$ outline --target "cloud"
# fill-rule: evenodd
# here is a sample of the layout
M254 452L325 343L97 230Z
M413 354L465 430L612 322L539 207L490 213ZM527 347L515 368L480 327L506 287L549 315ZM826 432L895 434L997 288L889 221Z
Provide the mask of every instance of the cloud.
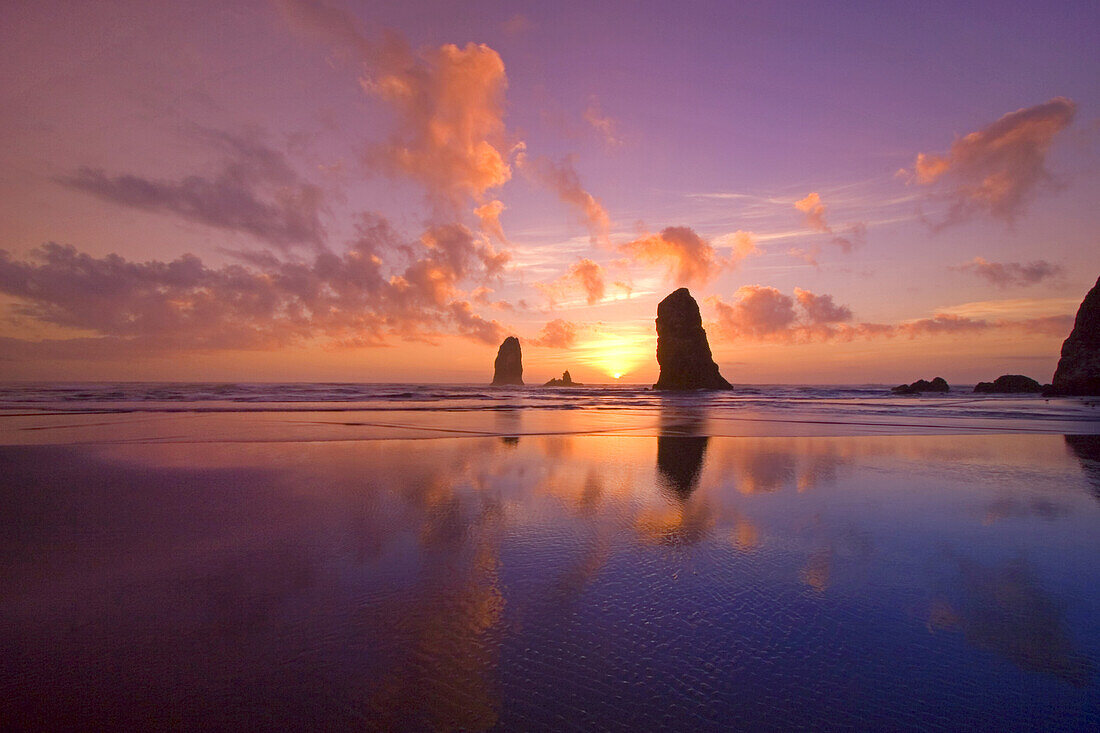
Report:
M804 198L794 203L795 208L802 212L806 215L806 222L807 226L815 231L822 232L830 232L831 230L825 220L826 205L821 200L819 193L815 192L811 192Z
M479 219L481 230L502 244L508 243L501 224L499 218L504 209L506 208L502 202L498 200L494 200L474 209L475 216Z
M321 247L325 236L319 215L325 210L321 190L300 178L283 154L255 139L218 132L202 131L202 137L224 152L227 158L219 172L211 178L194 175L177 180L156 180L128 174L112 176L99 169L81 168L73 175L57 179L64 185L119 205L149 211L170 213L187 220L217 228L245 233L274 246L284 249L298 245Z
M537 284L536 286L548 299L553 305L572 291L578 288L584 292L588 305L594 305L602 300L605 296L606 288L603 268L599 264L588 258L583 258L570 267L569 271L549 284Z
M310 39L328 44L360 65L360 84L364 91L385 101L397 114L396 130L387 143L375 147L367 159L392 175L409 177L423 186L438 214L455 215L470 200L480 202L486 192L509 181L512 171L503 151L509 149L503 116L507 78L500 54L485 44L468 43L465 47L449 44L414 52L397 34L389 33L381 44L367 39L359 29L355 17L321 3L304 0L279 0L278 4L289 27Z
M812 323L833 323L851 320L852 312L848 307L836 305L830 295L816 295L811 292L796 287L794 291L796 300L804 311L808 320Z
M704 284L714 279L723 267L731 264L719 256L713 246L688 226L666 227L660 234L649 234L619 246L621 252L646 263L667 265L670 280L679 285Z
M528 157L525 152L520 152L516 159L516 165L534 180L556 193L561 200L575 209L581 222L586 226L593 242L607 243L610 226L609 216L599 200L583 188L574 166L572 155L556 163L545 156L533 158Z
M270 349L317 340L335 346L384 345L391 336L421 341L447 331L486 343L497 343L505 330L498 322L480 317L463 294L460 283L489 276L495 257L484 242L459 225L434 226L414 242L405 242L381 219L366 217L361 223L357 240L342 254L321 250L308 259L283 260L270 253L253 253L248 263L210 267L190 253L171 261L133 262L116 255L95 257L53 242L37 248L28 260L16 260L0 249L0 292L17 300L13 314L32 321L71 328L145 350ZM383 257L402 252L414 255L404 269L387 266Z
M577 325L562 319L556 319L545 324L537 338L530 340L533 345L549 348L569 348L575 345L577 337Z
M1019 215L1038 185L1051 179L1045 167L1045 159L1056 135L1070 124L1076 111L1076 103L1064 97L1057 97L1045 103L1012 112L981 129L956 140L946 154L918 153L913 169L904 172L910 181L918 185L931 187L951 204L947 217L936 226L942 227L965 219L976 213L982 212L1010 221Z
M501 24L502 30L509 35L520 35L530 30L534 27L532 21L525 15L517 12Z
M739 287L734 296L735 300L732 304L728 304L716 297L711 299L718 313L719 322L723 330L732 337L745 336L760 339L766 339L777 334L786 334L796 322L797 316L794 307L794 300L777 289L769 286L750 285Z
M795 202L794 207L805 214L806 225L813 231L835 235L830 239L830 243L840 248L845 254L849 254L857 246L865 243L867 227L862 221L848 225L843 234L836 234L825 218L827 207L817 192L811 192L804 198ZM818 268L817 256L821 253L821 247L815 244L806 248L792 247L787 252L792 256L800 259Z
M853 340L902 337L912 339L924 337L977 334L998 330L1013 330L1026 333L1056 336L1067 334L1072 326L1073 317L1066 314L994 319L978 318L940 311L928 317L891 324L861 322L852 324L853 312L846 306L836 304L831 295L818 295L800 288L794 288L794 298L770 286L750 285L741 287L735 292L733 302L728 303L717 297L707 298L716 310L719 329L726 337L781 343L849 342Z
M597 132L608 147L614 148L622 145L622 140L618 133L618 125L615 120L603 114L597 98L592 97L583 115L584 120Z
M1012 286L1024 286L1036 284L1042 281L1062 274L1062 267L1043 260L1036 260L1026 264L1015 262L1001 263L988 261L980 257L976 257L972 260L949 269L968 272L980 277L1001 288Z

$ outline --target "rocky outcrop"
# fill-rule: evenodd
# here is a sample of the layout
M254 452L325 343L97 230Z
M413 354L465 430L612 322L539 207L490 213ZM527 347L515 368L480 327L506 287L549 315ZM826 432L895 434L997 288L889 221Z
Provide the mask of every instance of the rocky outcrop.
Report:
M562 387L579 386L583 386L581 383L573 382L569 372L565 370L561 379L554 378L545 383L543 386L558 386Z
M1023 375L1002 375L993 382L980 382L974 388L973 393L1038 393L1043 391L1044 387L1035 380Z
M1063 344L1059 361L1052 382L1053 394L1100 396L1100 277L1097 282L1084 299L1077 313L1073 329Z
M680 288L669 295L658 304L656 323L657 337L657 360L661 369L659 378L653 389L660 390L732 389L732 385L720 375L718 367L713 360L697 303L686 288Z
M948 383L941 377L937 377L930 381L922 379L908 385L903 384L893 387L891 391L897 394L918 394L924 392L946 393L950 390Z
M517 385L523 385L522 376L522 358L519 340L513 336L508 336L500 346L494 364L494 377L492 382L493 386Z

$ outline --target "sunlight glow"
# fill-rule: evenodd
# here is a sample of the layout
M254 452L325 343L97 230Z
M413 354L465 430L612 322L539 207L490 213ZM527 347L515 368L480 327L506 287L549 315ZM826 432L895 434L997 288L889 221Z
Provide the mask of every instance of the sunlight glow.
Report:
M641 365L653 360L655 341L653 334L636 332L616 333L601 332L589 340L581 343L574 349L579 361L602 372L612 379L618 379L637 370Z

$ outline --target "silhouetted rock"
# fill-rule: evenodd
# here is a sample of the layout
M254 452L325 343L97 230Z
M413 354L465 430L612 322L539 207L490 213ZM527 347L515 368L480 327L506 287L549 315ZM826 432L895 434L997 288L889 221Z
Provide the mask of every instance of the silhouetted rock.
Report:
M543 386L584 386L583 384L572 381L570 373L565 370L561 379L554 378L545 383Z
M658 339L657 348L657 360L661 368L660 376L653 388L660 390L731 389L732 385L720 375L718 367L713 360L697 303L686 288L680 288L661 301L657 310L656 327Z
M1067 395L1100 395L1100 277L1097 282L1085 297L1077 313L1073 329L1063 344L1059 361L1052 382L1052 393Z
M918 394L924 392L948 393L950 389L948 383L941 377L936 377L931 382L921 379L909 385L900 385L893 387L891 391L897 394Z
M975 393L1037 393L1042 392L1044 388L1035 380L1023 375L1002 375L993 382L981 382L976 385L973 391Z
M522 376L522 358L519 340L513 336L509 336L504 340L499 348L494 364L494 377L491 385L523 385Z

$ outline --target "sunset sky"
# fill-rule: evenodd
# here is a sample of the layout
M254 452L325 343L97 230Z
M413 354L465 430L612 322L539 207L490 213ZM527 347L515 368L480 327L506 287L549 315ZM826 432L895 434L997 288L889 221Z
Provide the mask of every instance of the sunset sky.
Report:
M938 376L964 384L1019 372L1048 383L1078 304L1100 273L1100 3L777 3L313 2L38 2L0 5L0 379L245 381L250 380L488 382L500 340L519 335L529 384L569 371L580 382L653 382L657 375L653 319L659 299L685 285L699 301L716 362L733 383L894 383Z

